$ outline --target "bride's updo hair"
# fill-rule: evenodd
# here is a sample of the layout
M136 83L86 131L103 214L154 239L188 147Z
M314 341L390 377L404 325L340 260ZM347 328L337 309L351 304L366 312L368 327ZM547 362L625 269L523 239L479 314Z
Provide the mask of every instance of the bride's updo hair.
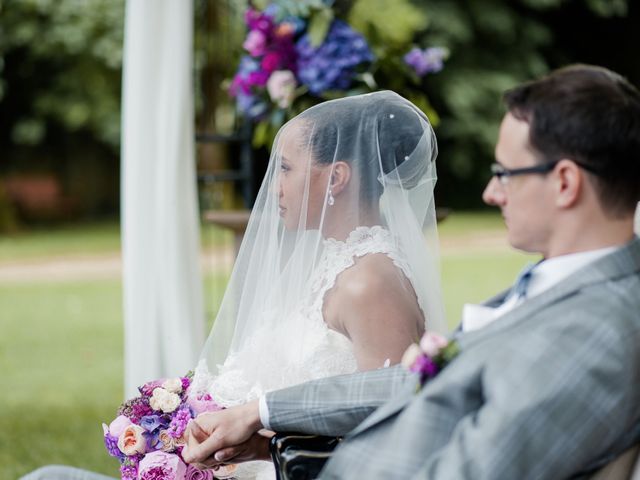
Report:
M427 171L437 155L435 138L430 124L423 112L402 97L391 91L382 91L322 103L307 110L297 117L303 122L303 142L307 143L316 162L322 164L330 164L336 161L347 161L358 171L360 178L360 198L371 203L379 198L383 190L383 177L395 170L398 174L392 177L405 189L413 188ZM411 164L399 169L404 163Z

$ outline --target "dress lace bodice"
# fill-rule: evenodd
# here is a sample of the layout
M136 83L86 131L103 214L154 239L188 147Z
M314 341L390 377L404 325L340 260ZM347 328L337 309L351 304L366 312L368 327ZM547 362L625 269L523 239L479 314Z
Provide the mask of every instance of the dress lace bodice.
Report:
M381 226L359 227L352 231L346 240L325 239L323 252L311 279L309 296L301 299L292 314L299 318L296 323L304 324L304 334L300 341L291 338L288 345L281 340L289 337L292 332L275 330L255 332L240 351L231 353L215 377L210 375L204 361L198 365L194 382L199 389L207 389L217 403L224 406L237 405L257 398L265 392L328 376L356 372L357 366L351 342L342 334L329 328L323 318L323 305L326 293L333 287L340 273L354 265L357 258L372 254L381 253L387 255L406 276L411 279L410 271L393 236ZM268 358L246 358L265 351L269 351ZM270 350L265 348L265 343L280 347ZM277 312L264 312L270 314L277 315Z
M302 336L297 336L285 327L281 329L262 329L251 336L241 350L230 354L216 376L211 375L203 359L197 367L192 386L196 391L207 391L218 404L226 407L241 404L257 398L263 393L319 378L356 372L357 366L352 344L343 334L329 328L323 317L323 305L327 292L333 288L339 275L355 264L356 259L371 254L386 254L410 281L410 270L395 239L389 231L380 226L368 227L359 227L352 231L346 240L325 239L322 254L310 280L310 294L300 300L292 314L296 316L294 324L304 326ZM272 467L264 462L251 462L240 465L236 474L238 478L273 478ZM279 312L264 312L264 315L277 315ZM290 326L291 322L282 322Z

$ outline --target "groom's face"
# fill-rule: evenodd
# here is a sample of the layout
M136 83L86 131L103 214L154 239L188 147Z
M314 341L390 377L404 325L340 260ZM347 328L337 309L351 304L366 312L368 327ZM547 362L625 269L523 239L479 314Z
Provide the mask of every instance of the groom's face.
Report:
M483 199L486 203L500 208L508 231L509 241L513 247L529 252L546 253L551 231L550 217L553 211L553 196L552 183L546 174L524 174L503 178L501 182L496 176L492 177L483 194ZM529 124L507 113L502 122L495 151L496 162L507 170L531 167L539 164L534 150L529 141Z

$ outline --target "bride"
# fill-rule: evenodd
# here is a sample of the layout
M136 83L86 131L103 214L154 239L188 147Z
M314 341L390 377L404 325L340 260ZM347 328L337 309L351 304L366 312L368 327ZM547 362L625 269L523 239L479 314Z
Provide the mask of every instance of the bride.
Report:
M384 367L398 362L408 345L418 340L426 327L444 333L445 327L439 279L438 249L434 200L436 139L427 117L411 103L390 90L325 102L303 112L282 127L275 140L268 169L254 207L223 301L193 378L190 394L209 393L220 406L234 406L259 397L262 393L322 377ZM269 462L251 462L237 466L234 476L242 478L274 478ZM48 478L46 468L30 478ZM62 471L70 479L81 472ZM76 478L104 478L80 475Z
M425 327L442 332L445 328L439 282L436 223L433 196L437 148L435 136L427 117L410 102L389 90L326 102L306 110L282 127L275 140L269 166L253 210L223 302L194 377L192 390L209 393L218 404L228 407L258 398L262 393L317 378L382 367L399 362L408 345L421 337ZM242 477L256 474L240 470L235 473ZM238 469L251 469L243 463Z

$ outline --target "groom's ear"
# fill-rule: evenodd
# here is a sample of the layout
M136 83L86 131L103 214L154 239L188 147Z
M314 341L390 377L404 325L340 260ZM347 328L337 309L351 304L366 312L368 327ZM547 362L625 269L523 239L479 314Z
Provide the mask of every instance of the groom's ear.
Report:
M331 174L330 185L333 196L338 196L346 187L350 181L352 172L351 167L347 162L341 161L336 161L333 165Z

